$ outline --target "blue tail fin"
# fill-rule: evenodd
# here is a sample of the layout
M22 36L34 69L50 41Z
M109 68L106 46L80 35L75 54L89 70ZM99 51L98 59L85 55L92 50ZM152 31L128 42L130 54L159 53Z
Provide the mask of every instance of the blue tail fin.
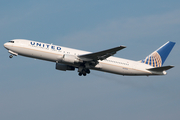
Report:
M152 53L143 60L141 60L141 63L144 63L150 65L154 67L161 67L165 61L171 51L175 44L175 42L170 42L170 41L166 43L158 49Z

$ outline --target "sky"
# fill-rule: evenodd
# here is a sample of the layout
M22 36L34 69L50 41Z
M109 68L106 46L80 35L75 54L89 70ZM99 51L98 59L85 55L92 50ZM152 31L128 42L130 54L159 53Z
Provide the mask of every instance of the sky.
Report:
M149 1L145 0L131 0L127 1L117 0L51 0L33 0L29 1L17 0L11 0L7 1L0 1L0 57L0 119L3 120L64 120L115 120L119 119L124 120L140 120L144 119L149 120L178 120L180 117L180 78L179 74L180 66L180 46L179 42L180 38L180 0L175 0L171 1L167 0L153 0ZM66 72L55 70L55 63L19 56L9 59L9 53L3 46L4 43L10 40L19 38L43 42L93 52L95 52L123 45L128 47L120 51L114 56L133 60L141 60L168 41L176 42L175 46L163 65L175 65L173 69L169 70L167 75L163 76L136 77L124 76L95 71L91 71L91 74L84 77L79 77L77 71L66 71Z

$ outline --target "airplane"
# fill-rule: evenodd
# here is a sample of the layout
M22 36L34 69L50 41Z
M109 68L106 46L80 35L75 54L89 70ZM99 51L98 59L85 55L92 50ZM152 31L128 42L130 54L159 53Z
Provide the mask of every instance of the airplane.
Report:
M95 53L74 49L46 43L29 40L23 39L14 39L4 44L4 46L8 51L11 55L8 57L12 58L13 56L17 56L19 55L32 58L49 61L54 62L55 62L55 67L57 70L68 71L74 71L77 67L78 75L81 76L85 76L90 73L90 70L96 70L120 75L133 76L142 76L161 75L165 75L168 73L165 71L175 67L171 65L167 66L163 66L163 65L165 61L175 44L175 42L173 42L169 41L153 52L144 59L137 61L130 60L121 58L113 57L114 54L123 49L127 47L123 45L109 49L98 52L93 52Z

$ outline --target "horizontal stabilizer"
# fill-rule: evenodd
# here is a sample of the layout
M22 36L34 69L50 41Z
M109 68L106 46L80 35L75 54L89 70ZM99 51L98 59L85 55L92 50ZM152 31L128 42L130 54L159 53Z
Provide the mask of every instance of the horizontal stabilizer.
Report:
M159 67L147 69L147 70L151 71L155 71L160 72L165 71L174 67L175 66L162 66L164 67Z

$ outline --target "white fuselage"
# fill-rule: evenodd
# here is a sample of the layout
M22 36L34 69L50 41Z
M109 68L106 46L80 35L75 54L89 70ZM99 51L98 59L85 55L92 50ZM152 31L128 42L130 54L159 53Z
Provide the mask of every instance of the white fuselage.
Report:
M27 40L18 39L13 43L5 43L4 46L8 49L11 54L15 54L33 58L50 61L53 62L61 62L61 63L70 65L75 67L78 68L77 64L67 63L63 63L63 61L61 61L61 59L65 54L68 55L72 55L77 56L86 54L90 53L90 52L78 50L60 46L33 41ZM167 73L165 71L161 72L153 72L146 69L153 68L152 66L142 63L138 61L134 61L120 58L114 57L108 57L107 59L100 61L102 60L97 61L99 62L96 66L89 68L92 69L107 72L116 74L125 75L148 75L146 76L153 75L163 75Z

